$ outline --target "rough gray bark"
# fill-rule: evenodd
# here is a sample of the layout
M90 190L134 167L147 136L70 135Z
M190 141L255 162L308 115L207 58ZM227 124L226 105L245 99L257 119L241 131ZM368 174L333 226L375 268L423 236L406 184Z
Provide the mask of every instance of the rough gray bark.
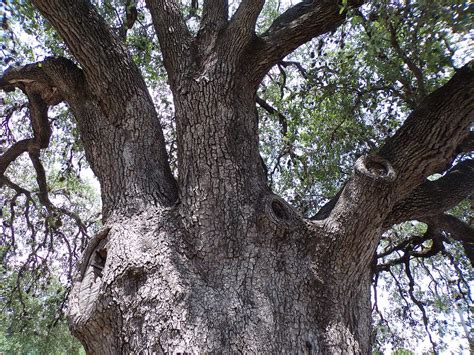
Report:
M47 59L42 63L3 74L0 84L3 89L26 88L34 82L44 105L53 91L57 100L67 102L78 121L87 156L101 184L106 229L90 241L74 283L68 307L72 332L80 339L89 354L206 352L305 353L368 353L370 348L370 295L371 263L381 232L399 208L416 195L426 177L449 165L468 135L467 128L473 119L474 95L474 72L466 66L447 85L426 98L397 134L376 155L359 158L350 181L317 221L304 220L292 207L268 189L258 150L256 91L260 79L275 62L309 39L336 27L343 19L337 4L331 1L305 2L282 14L262 37L255 36L254 25L264 1L243 1L232 19L228 19L226 1L205 1L201 29L196 38L190 34L174 0L147 0L160 43L175 102L178 145L179 176L177 183L171 174L158 118L141 76L118 37L109 30L88 1L33 0L34 4L58 31L83 69L64 59ZM8 165L12 155L0 157L0 167Z

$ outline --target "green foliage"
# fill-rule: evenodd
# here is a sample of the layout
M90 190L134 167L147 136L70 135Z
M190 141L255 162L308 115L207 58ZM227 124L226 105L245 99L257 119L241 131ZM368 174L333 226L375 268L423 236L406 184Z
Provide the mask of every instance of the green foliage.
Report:
M38 279L43 277L40 269L33 271L19 270L15 271L1 267L1 277L0 297L2 309L0 316L0 352L6 354L29 354L33 355L40 354L85 354L79 342L70 335L67 325L63 317L62 312L66 290L58 278L50 277L38 288Z

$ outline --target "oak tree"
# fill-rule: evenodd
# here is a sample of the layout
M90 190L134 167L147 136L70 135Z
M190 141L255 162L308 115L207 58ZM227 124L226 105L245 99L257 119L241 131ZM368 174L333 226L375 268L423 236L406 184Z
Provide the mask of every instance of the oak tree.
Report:
M88 163L101 184L102 228L85 244L68 299L68 314L71 330L90 354L203 352L326 353L369 353L371 345L371 282L375 274L398 264L407 266L410 296L416 304L409 264L411 259L428 257L443 252L448 237L460 242L472 264L474 229L460 219L445 213L472 194L474 183L473 139L474 77L472 62L452 71L452 77L439 87L430 75L433 65L417 52L408 50L399 40L406 30L393 16L405 13L405 19L423 18L423 4L376 2L367 11L362 0L304 1L261 20L264 0L245 0L233 5L224 0L192 1L188 7L175 0L125 1L119 12L110 1L103 7L121 16L115 25L108 20L102 6L85 0L31 0L34 7L64 43L63 56L48 57L35 63L9 67L0 77L0 88L9 93L19 88L28 100L15 108L28 107L31 136L11 143L0 156L0 185L13 193L9 219L13 220L17 198L24 198L27 228L35 231L28 218L28 207L38 202L44 209L46 232L61 226L62 218L70 219L87 240L86 225L77 214L54 203L42 157L52 141L51 108L65 104L77 125L77 135ZM369 150L352 145L362 156L345 159L354 164L346 180L323 207L287 201L275 192L285 183L284 175L275 176L282 158L288 157L307 183L317 184L317 173L307 167L319 157L307 158L296 144L294 122L288 120L288 113L272 106L257 90L274 90L270 79L276 66L282 73L291 65L323 95L289 97L288 104L299 100L332 107L333 124L346 115L364 115L363 103L376 103L380 93L401 99L408 116L394 133L388 130L393 121L382 123ZM304 44L316 38L320 49L345 23L349 12L372 42L363 46L373 49L374 60L382 66L396 65L402 74L392 81L388 71L347 80L339 90L328 75L318 83L318 60L323 53L309 55L316 62L310 73L301 63L284 60ZM258 107L276 119L283 139L271 170L261 156ZM146 84L162 76L163 64L173 101L172 127L164 127L163 113ZM425 233L399 240L377 253L382 234L394 225L413 219L427 224ZM7 169L27 154L36 174L37 192L33 193L11 179ZM329 136L329 146L345 140L341 135L355 133L342 118ZM153 67L151 58L136 56L132 49L158 45L161 56ZM154 29L157 43L131 37L129 31L135 26ZM333 62L332 71L342 70L355 57L354 51ZM6 257L15 244L13 224L4 225L12 237L1 258ZM397 60L391 63L389 55L378 49L386 41ZM377 265L377 260L400 250L405 254ZM81 246L67 244L68 235L59 234L74 255ZM337 95L350 87L356 96ZM37 253L32 262L47 268ZM383 25L387 36L378 36L375 30ZM10 25L5 14L2 27L8 31ZM423 26L414 28L415 41ZM148 63L146 71L141 70L140 60ZM320 72L332 64L325 59ZM436 180L427 179L438 173L444 175ZM390 114L380 106L378 115ZM315 144L318 136L306 138ZM442 4L450 12L458 9ZM285 98L283 82L281 99Z

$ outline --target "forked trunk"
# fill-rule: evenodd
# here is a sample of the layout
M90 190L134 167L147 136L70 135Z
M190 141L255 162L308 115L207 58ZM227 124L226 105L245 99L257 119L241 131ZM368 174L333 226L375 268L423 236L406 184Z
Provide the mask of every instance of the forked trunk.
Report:
M70 302L70 317L74 332L90 354L208 352L283 353L368 353L370 329L370 268L368 263L353 265L351 280L347 279L347 263L335 264L337 251L329 246L332 238L323 222L307 222L290 206L266 187L264 171L258 152L257 120L254 89L244 83L192 81L175 97L180 153L180 202L172 208L164 209L150 206L136 214L117 217L106 224L111 228L105 240L100 234L84 261L84 278L75 283Z

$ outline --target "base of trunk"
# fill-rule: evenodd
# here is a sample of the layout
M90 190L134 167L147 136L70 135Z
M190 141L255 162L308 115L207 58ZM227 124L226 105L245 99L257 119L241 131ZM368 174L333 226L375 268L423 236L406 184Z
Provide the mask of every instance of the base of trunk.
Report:
M180 226L176 211L149 209L145 213L112 224L106 242L98 244L88 260L83 279L76 279L70 299L69 315L72 331L81 341L89 354L241 352L248 353L367 353L370 328L369 281L367 277L354 289L340 289L335 279L331 284L330 271L322 268L315 255L308 253L308 240L314 239L305 228L297 224L292 227L280 225L278 230L273 216L264 220L257 216L240 241L233 241L231 249L210 250L203 248L199 251L193 246L192 237ZM103 270L98 264L96 256L100 253L105 258Z

